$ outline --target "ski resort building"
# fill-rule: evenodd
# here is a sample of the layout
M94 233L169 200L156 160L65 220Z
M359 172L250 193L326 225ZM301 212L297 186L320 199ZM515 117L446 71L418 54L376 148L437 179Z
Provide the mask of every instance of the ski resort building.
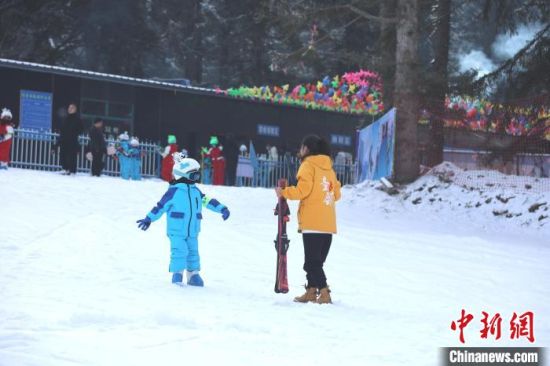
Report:
M77 103L82 120L89 126L96 117L105 120L105 131L107 135L116 136L125 131L140 138L164 144L167 134L175 134L181 146L187 148L191 154L197 154L201 146L207 145L209 135L218 135L223 143L230 138L234 144L246 143L251 139L259 150L269 144L277 146L280 150L294 152L304 134L315 133L322 135L332 143L335 151L355 152L356 129L361 122L361 116L334 112L311 110L299 107L273 104L264 102L236 99L219 94L213 89L190 86L183 82L143 79L6 59L0 59L0 79L2 83L0 90L0 106L11 108L16 120L21 121L21 127L57 130L65 115L68 103Z

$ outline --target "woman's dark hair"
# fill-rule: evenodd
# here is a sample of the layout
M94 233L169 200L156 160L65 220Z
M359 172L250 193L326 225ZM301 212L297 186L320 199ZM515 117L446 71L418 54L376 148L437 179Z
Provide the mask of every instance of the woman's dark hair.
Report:
M308 156L315 155L324 155L331 156L331 149L329 144L326 140L321 137L317 135L307 135L302 141L303 146L307 147L308 151Z

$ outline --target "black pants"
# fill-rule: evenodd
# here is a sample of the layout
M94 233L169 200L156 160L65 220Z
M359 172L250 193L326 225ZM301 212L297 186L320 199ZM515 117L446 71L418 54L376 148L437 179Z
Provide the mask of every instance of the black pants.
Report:
M326 277L323 268L323 266L329 252L332 240L332 234L318 233L304 233L303 237L305 261L303 269L305 270L308 283L307 287L323 288L327 286Z
M71 173L76 173L77 169L77 155L78 151L71 147L66 147L62 145L60 148L60 162L62 169L69 171Z
M98 151L92 151L92 158L93 156L91 168L92 176L100 176L103 168L103 155L104 155L102 151L96 152Z

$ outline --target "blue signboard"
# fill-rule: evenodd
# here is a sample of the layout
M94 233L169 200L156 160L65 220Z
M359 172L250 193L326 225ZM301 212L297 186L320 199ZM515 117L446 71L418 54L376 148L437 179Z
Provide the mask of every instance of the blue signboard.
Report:
M280 133L279 126L274 125L258 124L257 129L257 133L259 134L257 135L278 137Z
M20 127L28 129L51 130L52 122L52 104L53 98L52 93L43 92L28 90L20 90Z

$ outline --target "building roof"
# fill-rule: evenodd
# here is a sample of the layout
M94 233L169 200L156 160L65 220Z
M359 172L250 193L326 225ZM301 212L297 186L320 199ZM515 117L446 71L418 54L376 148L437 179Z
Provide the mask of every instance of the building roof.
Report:
M216 94L215 89L198 87L169 82L150 79L143 79L119 75L103 73L86 70L58 66L54 66L30 62L22 61L0 58L0 67L8 67L26 70L51 73L61 75L85 78L89 79L107 81L135 85L147 86L178 91L178 90L204 94Z
M209 95L232 100L248 102L295 109L309 110L302 106L289 105L274 103L269 101L244 98L238 98L226 95L225 93L219 93L219 90L211 88L206 88L180 84L172 82L150 79L144 79L112 74L103 73L60 66L54 66L24 61L0 58L0 68L3 67L68 76L102 81L106 81L138 86L151 87L173 91L178 91L196 94ZM359 116L338 111L325 111L317 110L317 112L341 115L352 116L349 120L355 122Z

